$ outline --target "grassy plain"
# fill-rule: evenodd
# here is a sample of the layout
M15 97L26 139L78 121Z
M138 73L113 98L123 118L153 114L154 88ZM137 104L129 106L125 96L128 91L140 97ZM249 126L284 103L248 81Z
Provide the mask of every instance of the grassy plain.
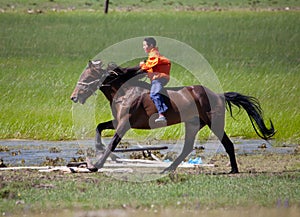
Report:
M149 6L151 1L119 1L122 7L112 2L108 16L98 11L103 9L103 1L90 0L82 1L41 1L1 0L0 7L5 12L0 14L0 127L0 138L28 138L50 140L75 139L71 104L69 97L79 76L88 60L107 47L126 39L139 36L154 35L172 38L183 42L194 48L208 60L219 79L224 91L235 91L255 96L261 101L267 119L271 117L277 130L276 139L281 142L292 143L299 143L300 136L299 43L300 34L298 4L297 0L257 1L214 1L206 3L197 0L191 1L172 1L162 4ZM167 208L192 211L221 208L259 207L263 206L272 207L299 206L300 197L299 174L299 153L289 155L262 155L238 156L238 162L242 173L237 175L225 175L221 173L229 170L227 156L222 156L216 161L217 167L206 170L180 171L173 177L167 177L144 183L123 182L101 174L43 174L31 171L0 172L0 214L31 215L34 211L39 215L67 209L77 210L119 209L148 210L153 211ZM246 115L241 113L236 115L236 120L227 117L226 131L232 136L256 137ZM182 74L182 67L176 66L172 70L172 76L188 85L198 82L191 77ZM101 106L98 121L109 120L110 112L100 93L98 99ZM170 128L162 135L162 139L176 139L182 137L176 126ZM28 9L42 9L41 13L28 14ZM147 13L143 13L145 6L149 7ZM200 137L208 136L207 130ZM203 8L208 8L208 12L201 12ZM134 10L134 12L119 12ZM88 136L93 136L92 130ZM96 11L88 12L91 8ZM292 10L285 10L287 6Z
M180 11L184 10L187 11L228 10L290 10L299 9L299 2L296 0L250 0L246 1L236 0L218 0L212 1L190 0L124 0L122 1L110 0L109 5L109 11L175 11L173 10ZM27 10L27 9L47 11L52 10L56 11L59 10L103 11L105 2L104 0L87 0L83 1L77 0L62 0L58 1L54 0L42 0L38 1L34 0L2 0L0 4L1 10L23 12Z
M19 3L22 1L14 1L21 5L14 8L21 8L0 14L1 23L0 44L1 51L0 56L1 84L0 89L2 96L0 100L0 138L28 138L50 140L56 140L75 139L72 115L72 106L69 97L79 76L87 62L103 49L123 40L139 36L155 35L172 38L187 44L194 48L206 58L215 71L224 91L234 91L254 96L259 99L265 112L266 120L272 119L277 130L276 139L290 143L299 142L300 115L299 110L300 97L299 82L300 78L299 67L299 25L295 25L299 20L299 11L251 12L227 11L191 12L170 10L167 14L160 10L149 11L145 14L139 11L133 12L111 12L108 16L98 12L81 11L79 4L76 11L68 12L53 12L49 11L39 14L28 14L24 9L29 8ZM241 136L252 139L256 136L245 113L238 114L235 120L228 117L226 130L230 136ZM199 82L184 74L182 68L175 65L172 70L172 76L184 84L194 84ZM97 117L97 122L107 120L111 117L108 105L99 93L98 98L101 103L101 116ZM159 139L175 139L182 138L179 125L168 129ZM207 128L199 137L204 138L210 136ZM2 0L1 9L10 4ZM281 8L287 1L277 1ZM29 3L38 7L40 3ZM94 130L87 135L93 137ZM110 136L113 132L107 132L105 136ZM57 2L49 0L49 5ZM138 132L142 137L144 132Z
M34 213L52 213L64 210L97 210L101 209L147 210L151 212L157 210L172 209L185 210L192 213L196 212L222 208L231 209L241 209L242 213L244 208L261 207L276 208L276 212L292 207L299 207L300 196L299 169L299 154L284 155L280 154L271 154L267 155L244 155L238 157L241 173L234 175L226 175L222 173L230 169L225 165L228 161L227 156L218 156L215 160L218 167L210 168L203 168L187 171L177 170L176 174L166 176L156 180L141 183L127 182L114 179L108 174L65 174L57 172L51 173L40 173L36 171L0 171L0 211L7 215L20 213L30 216Z

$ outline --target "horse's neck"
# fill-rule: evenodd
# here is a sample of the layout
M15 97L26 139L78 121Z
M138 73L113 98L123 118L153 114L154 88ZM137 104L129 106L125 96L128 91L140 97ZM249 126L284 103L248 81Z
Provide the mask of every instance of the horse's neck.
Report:
M128 85L122 85L121 87L117 86L102 86L100 89L110 103L112 103L115 98L123 97L125 95L135 93L140 93L145 92L143 91L149 92L150 86L150 84L145 82L140 82L139 85L134 86Z
M100 87L100 89L109 102L112 102L114 97L118 90L111 86L104 86Z

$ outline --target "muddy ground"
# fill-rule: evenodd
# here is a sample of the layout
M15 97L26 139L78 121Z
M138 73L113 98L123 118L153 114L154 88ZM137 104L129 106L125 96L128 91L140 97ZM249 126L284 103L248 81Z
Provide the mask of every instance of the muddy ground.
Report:
M95 209L90 203L92 210L88 210L81 208L68 207L67 201L55 208L55 211L47 212L48 206L40 208L40 204L36 202L28 208L28 200L36 201L28 192L24 200L23 191L30 189L37 192L33 195L39 195L39 190L41 195L45 195L49 191L54 190L63 183L74 183L85 191L84 183L92 183L100 185L101 182L110 182L119 185L116 179L108 174L82 173L66 174L62 172L57 172L43 173L36 170L19 170L15 171L0 171L0 189L10 186L6 191L0 191L0 201L7 202L11 208L2 207L2 216L14 216L16 214L24 213L20 216L44 216L48 217L57 216L81 216L147 216L151 217L170 216L209 216L214 217L221 216L240 216L240 212L244 212L243 216L252 216L257 214L266 217L270 216L274 217L289 216L294 217L298 216L299 210L297 203L286 207L281 204L277 207L268 208L258 207L259 208L247 207L225 208L208 210L198 209L191 212L186 209L173 210L172 208L168 209L167 201L164 209L157 209L146 206L146 208L136 208L127 207L122 205L120 209ZM176 173L168 176L167 182L181 183L184 185L187 174L205 174L211 177L220 176L225 178L229 176L234 177L249 178L263 175L269 177L286 177L293 180L299 180L300 174L300 155L296 150L294 153L286 154L270 153L260 154L243 154L237 156L240 174L226 175L230 170L229 163L227 155L223 154L215 155L211 160L215 167L200 167L192 169L177 169ZM57 191L59 197L65 193ZM157 188L159 188L161 181L157 181ZM23 212L29 208L28 214ZM18 189L23 189L20 194ZM75 188L76 195L83 192L78 193ZM119 194L117 191L113 194Z
M237 156L237 160L240 172L239 174L234 174L234 176L253 176L261 174L278 175L286 173L300 173L300 153L296 152L292 154L280 154L276 153L258 154L245 154ZM63 172L45 173L38 172L38 170L34 170L26 169L27 170L5 171L0 171L0 182L9 182L25 180L30 180L34 177L39 179L52 180L69 179L69 178L73 179L73 177L63 175ZM214 167L209 167L201 166L190 169L182 168L177 168L176 174L206 174L211 175L225 174L230 171L230 166L228 157L224 154L220 154L214 156L209 162L214 164ZM81 179L79 178L85 179L88 174L74 174L75 177Z

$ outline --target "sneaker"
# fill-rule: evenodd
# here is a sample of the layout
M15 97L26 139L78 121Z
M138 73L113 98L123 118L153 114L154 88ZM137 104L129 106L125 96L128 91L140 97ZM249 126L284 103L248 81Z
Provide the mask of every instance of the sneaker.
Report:
M166 123L167 121L165 117L163 116L161 116L155 120L155 123Z

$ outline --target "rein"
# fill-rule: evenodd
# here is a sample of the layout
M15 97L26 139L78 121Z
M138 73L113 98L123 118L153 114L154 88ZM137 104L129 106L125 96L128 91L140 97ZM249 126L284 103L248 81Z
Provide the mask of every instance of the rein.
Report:
M117 77L107 82L105 82L107 83L101 86L110 86L111 84L112 83L116 81L117 81L117 80L122 78L122 73L121 75L116 72L112 70L108 71L111 72L116 75L117 75ZM141 70L140 70L136 72L134 76L142 74L146 74Z
M110 72L114 72L115 75L117 75L117 77L109 81L105 84L105 86L109 86L115 81L119 79L120 79L120 75L113 71Z
M91 91L94 92L94 90L90 87L96 83L101 83L99 82L103 79L96 79L96 80L89 82L80 82L82 81L77 82L78 87L79 86L83 86L84 87L80 89L83 89L87 91ZM108 71L111 72L113 74L117 75L117 77L109 81L104 84L99 84L97 85L97 89L103 86L111 86L111 84L121 78L122 76L116 72L112 70ZM138 71L136 75L141 74L142 74L141 71L139 73Z

